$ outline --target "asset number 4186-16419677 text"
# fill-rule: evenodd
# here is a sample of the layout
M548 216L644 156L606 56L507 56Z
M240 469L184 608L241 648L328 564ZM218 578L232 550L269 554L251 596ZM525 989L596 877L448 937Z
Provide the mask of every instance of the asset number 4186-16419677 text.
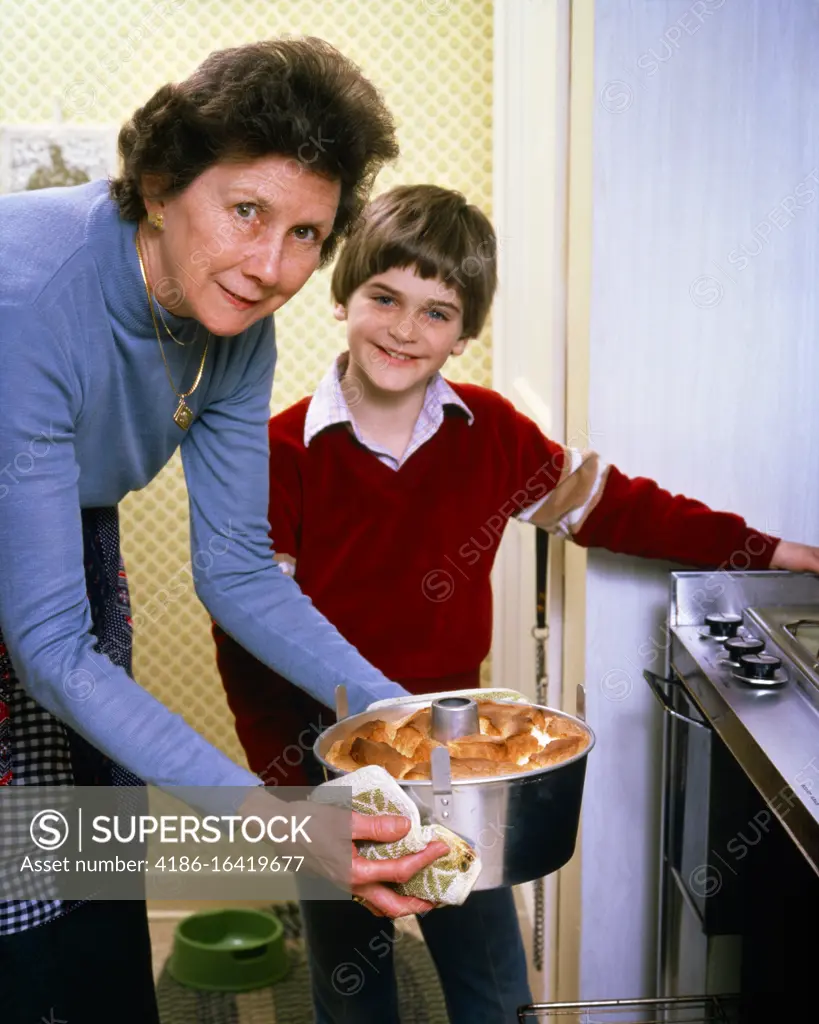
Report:
M213 856L209 858L192 857L184 856L160 856L154 864L154 870L162 872L182 872L197 873L201 872L222 873L258 873L299 871L305 858L301 856L240 856L233 858L229 857Z

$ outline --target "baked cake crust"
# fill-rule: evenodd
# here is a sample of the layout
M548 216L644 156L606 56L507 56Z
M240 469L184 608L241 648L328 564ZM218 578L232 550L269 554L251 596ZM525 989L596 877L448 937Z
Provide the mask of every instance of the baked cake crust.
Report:
M528 704L478 700L480 733L452 740L446 744L450 755L452 779L460 779L518 774L556 765L573 757L589 746L588 732L571 720ZM364 723L344 739L335 742L326 755L327 762L339 770L354 771L367 765L379 765L397 780L428 781L431 777L430 757L432 749L442 745L431 737L431 709L427 707L415 711L394 723L375 718Z

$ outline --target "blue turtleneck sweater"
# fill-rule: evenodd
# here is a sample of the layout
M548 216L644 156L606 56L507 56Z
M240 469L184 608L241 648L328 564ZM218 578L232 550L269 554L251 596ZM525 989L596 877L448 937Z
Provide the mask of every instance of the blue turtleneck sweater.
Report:
M212 339L200 385L187 401L197 417L186 434L171 419L178 402L166 377L135 252L135 223L122 221L104 183L20 193L0 198L0 626L21 683L34 699L116 761L155 786L258 785L258 779L227 758L108 659L95 651L85 587L80 509L114 505L130 492L147 486L180 446L190 503L192 571L198 596L212 617L245 649L330 707L337 683L347 684L352 712L361 710L371 701L406 692L367 663L334 629L272 560L267 513L269 482L267 426L275 357L273 318L264 319L239 336ZM176 389L188 389L201 359L207 331L197 322L166 316L172 332L186 345L164 344Z

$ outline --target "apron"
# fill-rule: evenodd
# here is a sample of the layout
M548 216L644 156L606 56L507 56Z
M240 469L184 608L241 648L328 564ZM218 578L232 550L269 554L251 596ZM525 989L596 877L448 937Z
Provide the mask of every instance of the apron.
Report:
M16 676L0 628L0 785L81 786L144 786L143 782L100 752L27 695ZM97 639L94 650L107 656L113 663L132 675L132 623L127 580L120 552L118 507L82 510L82 521L86 585L92 620L92 633ZM0 935L23 931L55 919L87 901L43 900L0 900Z

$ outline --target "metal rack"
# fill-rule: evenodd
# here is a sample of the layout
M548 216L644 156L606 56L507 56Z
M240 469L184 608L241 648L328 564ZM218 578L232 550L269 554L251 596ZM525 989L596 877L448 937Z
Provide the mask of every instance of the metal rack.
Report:
M519 1024L535 1021L546 1021L560 1018L564 1021L575 1021L579 1024L627 1024L627 1015L629 1024L735 1024L740 1003L736 997L720 996L701 997L647 998L628 1000L593 1001L535 1004L521 1007L517 1014Z

